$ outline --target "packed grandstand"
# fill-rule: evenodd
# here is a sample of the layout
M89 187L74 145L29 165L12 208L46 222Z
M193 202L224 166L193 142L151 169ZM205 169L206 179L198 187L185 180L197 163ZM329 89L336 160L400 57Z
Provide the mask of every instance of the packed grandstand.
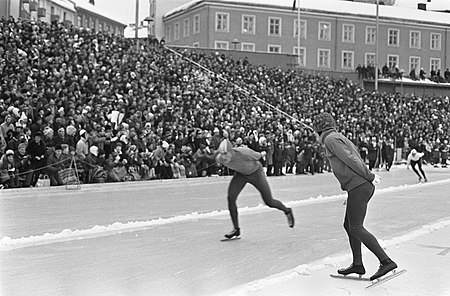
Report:
M330 112L336 120L340 131L355 143L364 159L376 159L374 168L381 168L390 158L400 162L411 149L425 152L425 160L434 165L446 168L449 146L449 97L411 96L399 94L366 92L358 82L251 64L247 59L234 59L224 54L181 49L172 50L159 43L142 44L138 51L132 40L104 33L97 33L65 24L23 21L10 18L0 20L0 151L1 187L10 188L49 185L55 186L77 182L84 183L200 177L229 174L227 170L216 163L214 156L221 139L228 138L237 146L244 145L258 151L268 151L264 163L268 175L313 174L331 170L310 127L313 116L322 111Z

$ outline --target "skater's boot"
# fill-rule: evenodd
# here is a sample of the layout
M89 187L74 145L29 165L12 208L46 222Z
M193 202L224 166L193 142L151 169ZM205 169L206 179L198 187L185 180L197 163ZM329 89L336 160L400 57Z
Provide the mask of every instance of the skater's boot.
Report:
M363 265L357 265L351 264L349 267L340 269L337 272L342 275L346 275L354 273L361 275L365 274L365 269Z
M288 208L288 213L286 213L287 219L288 219L288 223L289 227L293 228L295 224L295 220L293 214L293 212L291 208Z
M372 281L377 279L385 275L389 272L397 268L397 264L390 259L385 259L387 260L382 261L376 273L370 277L371 282Z
M226 234L225 233L225 238L230 239L234 237L239 237L240 235L240 228L236 228L238 229L233 229L230 233Z

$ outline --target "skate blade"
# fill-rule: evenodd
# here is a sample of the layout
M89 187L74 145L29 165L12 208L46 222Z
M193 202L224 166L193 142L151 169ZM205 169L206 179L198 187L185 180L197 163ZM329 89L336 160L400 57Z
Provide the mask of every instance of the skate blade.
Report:
M231 238L224 238L219 241L225 242L228 241L238 240L242 237L235 237Z
M403 269L405 270L396 271L398 270L394 269L387 274L377 279L372 281L372 284L371 284L365 288L371 288L375 286L379 285L394 278L399 276L405 273L407 270Z
M367 277L362 276L358 275L346 275L334 274L330 274L330 277L334 278L345 279L353 280L364 281L369 281L371 280Z

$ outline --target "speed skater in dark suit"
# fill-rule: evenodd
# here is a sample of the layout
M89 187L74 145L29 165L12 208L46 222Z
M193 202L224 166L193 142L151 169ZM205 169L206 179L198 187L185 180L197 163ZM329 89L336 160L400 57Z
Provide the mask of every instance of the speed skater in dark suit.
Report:
M314 130L319 134L319 141L325 145L326 155L330 162L333 173L341 185L342 190L347 191L348 195L346 205L346 212L344 222L344 227L348 236L353 258L353 262L349 267L337 270L339 274L344 275L355 273L360 275L365 274L365 270L362 259L361 242L377 257L380 262L380 266L376 273L371 276L369 280L374 280L397 268L396 263L390 259L378 242L374 235L367 231L363 225L367 210L368 203L373 195L375 190L374 184L380 183L381 178L370 171L360 156L358 149L352 142L336 130L336 124L334 119L329 113L323 112L314 118L313 124Z
M236 203L238 196L248 182L252 184L261 194L263 200L267 206L281 210L286 214L289 226L294 228L294 218L292 209L287 207L281 202L273 198L269 185L260 160L265 155L265 151L261 152L257 152L246 147L239 147L233 148L231 142L226 139L221 142L217 151L216 160L230 169L234 170L234 174L229 184L227 196L228 206L234 229L229 233L224 235L228 239L240 236L240 229L238 219L238 211Z

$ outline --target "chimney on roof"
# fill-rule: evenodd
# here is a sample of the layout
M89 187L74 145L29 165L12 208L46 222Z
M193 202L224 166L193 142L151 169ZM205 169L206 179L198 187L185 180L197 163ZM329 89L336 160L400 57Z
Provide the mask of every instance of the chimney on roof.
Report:
M89 3L95 6L95 0L89 0Z
M418 3L418 10L425 10L426 11L427 10L426 7L427 4L425 3Z

